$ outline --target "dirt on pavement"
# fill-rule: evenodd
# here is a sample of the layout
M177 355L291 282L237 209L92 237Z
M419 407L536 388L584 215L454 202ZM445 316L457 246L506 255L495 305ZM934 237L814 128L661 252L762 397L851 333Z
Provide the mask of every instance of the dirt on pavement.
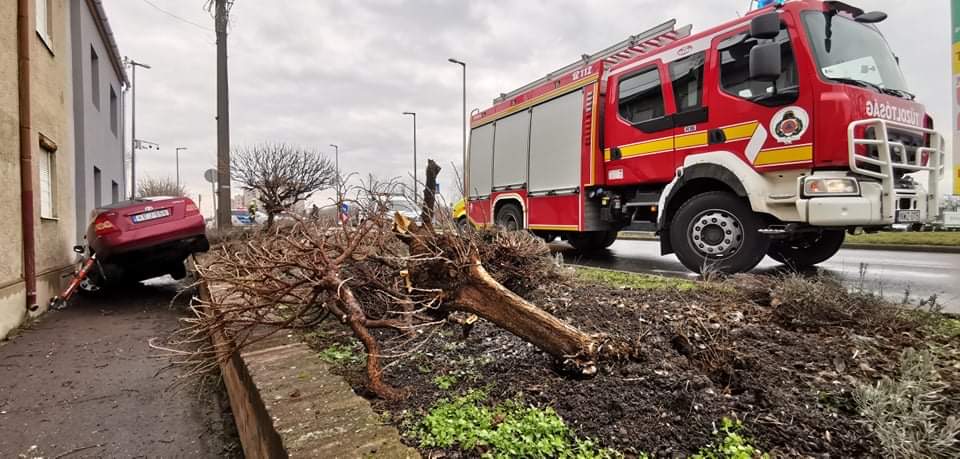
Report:
M68 309L49 313L0 346L0 457L236 457L242 454L233 434L229 409L215 377L172 387L180 369L169 368L170 359L150 346L151 342L162 347L170 333L176 329L190 295L182 295L171 305L182 285L167 278L105 294L98 298L76 297Z

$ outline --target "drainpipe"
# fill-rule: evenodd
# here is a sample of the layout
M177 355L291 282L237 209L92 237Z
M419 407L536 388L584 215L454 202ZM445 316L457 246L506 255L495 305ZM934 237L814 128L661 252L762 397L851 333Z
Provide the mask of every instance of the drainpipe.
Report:
M30 55L31 35L29 15L29 0L17 0L17 25L18 35L17 42L18 64L19 141L20 153L22 244L23 248L23 272L26 294L26 309L34 312L37 308L37 286L35 258L35 213L33 187L33 173L32 152L33 138L31 126L31 88Z

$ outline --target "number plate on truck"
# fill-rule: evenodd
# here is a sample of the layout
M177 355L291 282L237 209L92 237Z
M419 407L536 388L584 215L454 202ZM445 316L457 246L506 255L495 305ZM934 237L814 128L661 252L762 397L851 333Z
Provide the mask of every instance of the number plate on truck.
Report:
M896 221L899 223L912 223L921 221L921 214L920 210L898 210L897 212Z
M139 223L150 220L166 217L170 215L170 209L161 209L157 210L134 215L133 214L132 219L133 223Z

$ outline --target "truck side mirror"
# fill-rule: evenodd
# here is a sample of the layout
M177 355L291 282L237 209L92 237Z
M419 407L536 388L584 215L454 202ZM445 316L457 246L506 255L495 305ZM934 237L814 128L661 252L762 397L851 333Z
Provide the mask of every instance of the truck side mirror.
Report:
M766 43L756 45L750 50L749 67L750 79L756 81L776 81L780 76L782 72L782 63L781 48L779 43Z
M777 37L780 32L780 18L778 12L771 12L756 17L751 20L750 29L750 36L757 39L772 39Z

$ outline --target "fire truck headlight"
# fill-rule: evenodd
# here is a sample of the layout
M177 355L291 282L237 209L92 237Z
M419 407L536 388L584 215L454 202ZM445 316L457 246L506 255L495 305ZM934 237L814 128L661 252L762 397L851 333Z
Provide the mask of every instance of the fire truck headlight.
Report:
M807 177L804 181L804 195L808 197L837 196L860 196L860 191L859 183L855 178L843 177L833 177L829 178L821 177Z

